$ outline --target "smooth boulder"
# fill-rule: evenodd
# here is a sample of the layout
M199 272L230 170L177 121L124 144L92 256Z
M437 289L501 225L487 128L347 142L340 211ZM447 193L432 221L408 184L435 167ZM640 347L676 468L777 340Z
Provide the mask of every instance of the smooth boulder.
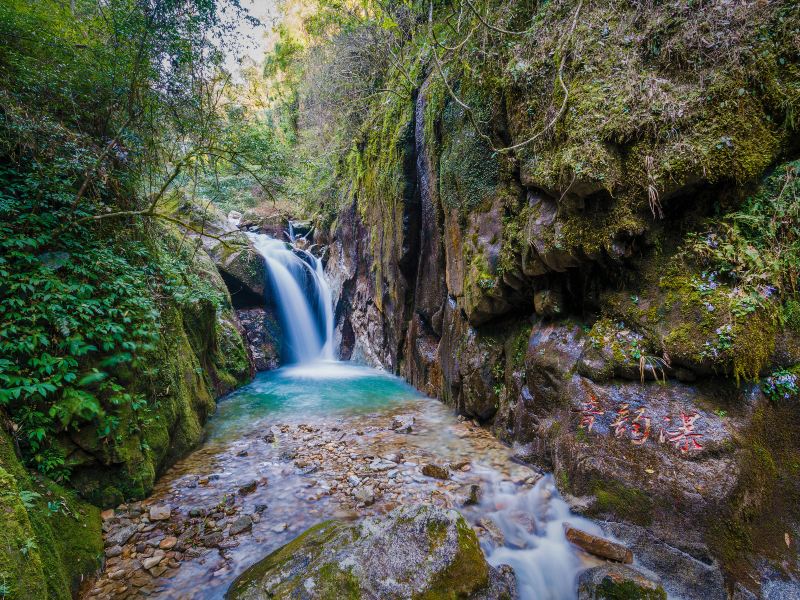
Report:
M510 599L516 598L512 573L507 569L495 569L486 562L474 532L458 512L425 505L399 507L386 516L367 518L357 523L326 521L311 528L246 571L232 584L225 597L234 600L250 600L294 598L319 599L337 598L366 599L436 598L495 599Z

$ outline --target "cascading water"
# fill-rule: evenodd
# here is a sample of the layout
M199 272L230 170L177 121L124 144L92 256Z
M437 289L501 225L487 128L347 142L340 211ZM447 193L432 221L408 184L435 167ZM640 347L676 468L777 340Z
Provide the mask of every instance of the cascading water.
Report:
M265 260L267 274L284 334L285 359L290 363L307 363L320 360L327 361L334 360L332 340L333 336L333 316L331 291L325 279L321 261L310 253L295 249L286 243L263 234L247 233L256 249Z

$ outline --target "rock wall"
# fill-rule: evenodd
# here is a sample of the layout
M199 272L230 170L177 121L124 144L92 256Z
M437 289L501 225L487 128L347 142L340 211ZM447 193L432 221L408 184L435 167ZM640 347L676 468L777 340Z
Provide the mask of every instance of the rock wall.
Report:
M771 403L754 382L778 369L800 364L800 331L779 325L779 306L766 302L751 310L739 311L737 283L716 278L685 257L692 233L703 234L707 217L734 211L749 194L775 198L775 178L789 183L798 149L796 131L770 95L779 90L790 103L797 101L798 69L764 72L761 90L732 86L742 67L719 55L704 67L724 72L711 82L703 73L642 52L648 33L658 30L663 47L685 43L681 27L665 29L664 15L621 6L613 17L600 5L584 7L574 43L581 50L570 72L568 109L541 141L510 152L496 152L491 147L519 145L554 109L536 105L553 79L552 60L520 43L510 54L519 71L514 78L491 79L492 72L463 74L453 85L489 125L490 142L478 135L463 108L452 101L436 74L424 78L410 103L391 97L374 110L340 174L340 213L319 240L332 245L327 270L335 285L337 333L343 358L362 361L402 375L419 389L486 425L514 446L521 458L554 470L560 487L579 510L608 521L608 528L623 539L643 547L645 565L664 575L677 595L713 598L758 593L761 583L799 575L795 538L800 516L788 499L797 498L798 402ZM778 63L789 38L756 39L761 28L774 26L789 13L776 7L751 13L739 8L728 16L740 25L749 17L755 23L744 41ZM717 40L726 22L687 10L674 17L688 28L702 18ZM556 31L571 14L543 8L547 26ZM587 26L605 22L603 37ZM702 62L695 47L685 59Z

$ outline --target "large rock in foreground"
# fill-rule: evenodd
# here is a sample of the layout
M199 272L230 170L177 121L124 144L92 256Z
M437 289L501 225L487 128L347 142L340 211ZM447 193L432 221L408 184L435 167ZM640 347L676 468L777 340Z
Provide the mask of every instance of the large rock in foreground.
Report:
M369 518L355 524L329 520L311 528L246 571L233 583L226 596L233 600L251 600L293 598L326 599L330 598L369 599L431 598L510 599L515 597L513 575L490 567L483 556L474 532L458 512L427 506L408 506L397 509L384 518Z

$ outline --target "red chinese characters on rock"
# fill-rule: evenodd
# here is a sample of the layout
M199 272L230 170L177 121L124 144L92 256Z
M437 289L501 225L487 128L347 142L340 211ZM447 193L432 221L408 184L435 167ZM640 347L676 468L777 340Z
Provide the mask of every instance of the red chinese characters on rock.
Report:
M697 413L689 414L681 411L680 417L681 421L677 428L666 431L667 441L673 444L676 449L685 454L694 451L702 450L703 446L699 441L703 436L699 433L695 431L695 421L701 416Z
M611 425L613 429L615 437L620 438L628 432L629 421L630 413L629 404L625 403L619 406L616 412L616 417L614 421Z
M589 401L581 402L581 415L580 428L584 428L591 432L597 417L605 414L601 407L597 398L593 394L589 393Z
M646 413L646 409L643 406L636 411L636 415L631 423L631 440L634 445L642 445L649 439L651 432L651 426L652 420Z
M661 425L654 425L655 418L650 415L645 407L632 409L629 403L620 403L614 413L614 417L609 426L610 430L617 439L628 438L633 445L642 446L658 431L657 443L671 444L684 455L704 449L701 440L704 435L696 430L696 422L702 416L698 413L680 412L680 417L673 425L673 417L669 415L662 417L663 421ZM582 402L580 411L581 417L579 427L591 432L596 423L597 418L605 414L605 411L596 397L589 392L589 400Z

